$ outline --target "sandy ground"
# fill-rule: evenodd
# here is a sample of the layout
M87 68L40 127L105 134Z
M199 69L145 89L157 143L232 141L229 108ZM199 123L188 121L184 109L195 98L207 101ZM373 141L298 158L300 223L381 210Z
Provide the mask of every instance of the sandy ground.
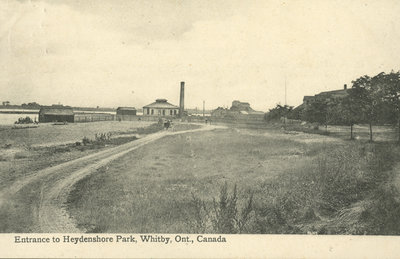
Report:
M73 220L69 216L64 207L68 195L73 185L79 180L95 171L99 168L137 148L169 135L175 135L214 129L222 127L214 126L204 126L199 129L180 131L163 131L151 134L138 140L105 150L83 157L52 167L47 168L15 182L7 188L3 189L0 193L0 208L6 200L11 198L18 193L21 189L33 184L40 182L40 198L38 211L36 214L38 218L37 222L38 226L34 226L35 232L43 232L48 233L52 232L65 233L81 232L86 231L77 228Z

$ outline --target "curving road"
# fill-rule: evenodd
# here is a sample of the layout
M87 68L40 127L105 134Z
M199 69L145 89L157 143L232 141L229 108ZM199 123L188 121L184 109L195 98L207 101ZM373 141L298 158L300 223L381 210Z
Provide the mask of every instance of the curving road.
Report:
M219 126L203 125L198 129L174 132L170 131L163 131L151 134L138 140L132 141L116 147L111 148L52 167L47 168L21 180L17 181L9 187L3 190L0 194L0 208L4 200L9 198L18 193L18 191L27 186L40 181L41 187L39 206L37 214L38 216L38 226L35 227L35 232L52 233L66 233L85 232L85 229L78 229L74 221L68 214L65 208L65 204L69 193L76 182L88 175L94 172L99 168L124 155L142 146L166 136L182 134L216 129L221 127Z

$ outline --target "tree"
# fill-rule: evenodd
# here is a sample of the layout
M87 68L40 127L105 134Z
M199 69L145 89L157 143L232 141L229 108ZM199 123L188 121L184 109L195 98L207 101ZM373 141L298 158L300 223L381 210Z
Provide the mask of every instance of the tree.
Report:
M293 106L284 105L284 106L277 104L275 108L269 110L269 112L264 115L264 119L267 121L275 121L279 120L283 117L285 117L286 118L293 108Z
M380 97L380 116L384 121L386 123L397 124L398 134L398 140L400 143L400 71L396 72L392 72L388 74L382 72L374 77L371 80L376 92L378 92Z
M338 125L346 125L350 127L350 139L354 139L353 134L353 126L360 121L360 119L362 116L360 109L360 104L358 99L356 98L357 96L352 93L353 88L349 91L349 95L341 99L337 99L332 102L329 106L329 119L331 123Z
M326 99L318 98L314 100L311 103L305 107L303 113L303 120L310 122L314 122L323 125L327 128L328 120L328 102Z
M378 117L378 105L380 101L380 92L377 88L373 83L372 78L366 75L353 81L353 87L351 93L353 100L355 100L357 104L359 109L360 115L359 122L367 122L369 125L369 129L370 133L369 133L371 143L373 140L373 136L372 125L377 121Z
M288 114L287 116L289 119L300 120L302 119L302 115L304 110L304 105L301 105L297 107L292 109Z

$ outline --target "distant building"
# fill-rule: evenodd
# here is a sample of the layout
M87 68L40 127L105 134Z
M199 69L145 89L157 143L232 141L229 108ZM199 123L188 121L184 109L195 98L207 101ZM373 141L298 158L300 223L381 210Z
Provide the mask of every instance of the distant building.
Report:
M230 111L236 111L242 114L264 114L264 113L259 111L255 111L255 110L251 108L250 104L247 102L241 102L237 100L236 100L232 102L232 107L231 105Z
M253 109L251 108L249 103L247 102L241 102L237 100L236 100L232 102L232 105L230 109L232 111L247 111L245 112L253 111Z
M39 111L39 122L43 123L48 122L74 122L74 113L72 108L68 106L56 105L52 105L54 106L48 106L42 107Z
M10 102L8 101L3 101L2 104L4 106L9 106L10 104Z
M251 108L250 104L246 102L241 102L237 100L236 100L232 102L232 106L228 109L222 107L218 107L218 108L212 111L211 115L214 116L231 116L237 114L245 115L256 114L264 114L263 112L257 111Z
M117 116L120 115L131 115L136 116L137 114L137 110L133 107L118 107L116 111Z
M161 117L170 116L177 116L179 112L179 107L175 105L168 103L166 99L158 99L154 102L150 104L143 107L143 115L146 116L157 116Z
M139 119L137 115L137 111L136 108L132 107L118 107L116 111L116 117L118 121L134 121Z
M229 109L221 107L218 107L218 108L214 110L211 112L211 116L221 117L227 115L230 111Z
M328 102L334 101L334 100L343 98L347 96L348 96L350 90L352 89L348 89L346 83L342 89L330 91L325 91L320 93L313 96L304 96L303 101L303 106L309 104L315 100L324 100Z
M74 114L74 122L87 122L106 121L112 121L115 119L115 115L114 114L106 113L93 112L91 113L81 112L77 112L75 113Z

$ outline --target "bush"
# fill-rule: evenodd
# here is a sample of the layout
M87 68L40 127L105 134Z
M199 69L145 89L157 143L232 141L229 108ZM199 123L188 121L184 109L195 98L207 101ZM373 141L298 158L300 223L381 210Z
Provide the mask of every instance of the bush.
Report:
M206 203L192 194L192 207L194 222L192 225L194 232L201 233L208 232L230 234L246 232L246 227L252 216L253 208L253 194L251 193L248 199L242 207L238 205L237 187L235 184L231 195L229 194L227 182L221 188L218 201L214 198L212 203L212 207L207 207Z
M96 133L95 136L95 141L99 142L103 142L108 141L111 139L112 133L110 132L106 133L98 133L100 134Z
M90 142L90 139L85 136L82 140L82 144L85 146L89 144L90 144L91 140Z
M16 124L28 124L33 123L33 120L28 116L24 118L22 118L22 117L18 119L19 120L14 123Z

